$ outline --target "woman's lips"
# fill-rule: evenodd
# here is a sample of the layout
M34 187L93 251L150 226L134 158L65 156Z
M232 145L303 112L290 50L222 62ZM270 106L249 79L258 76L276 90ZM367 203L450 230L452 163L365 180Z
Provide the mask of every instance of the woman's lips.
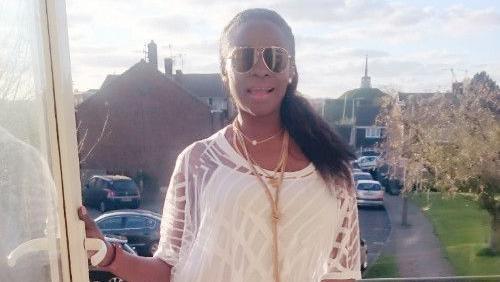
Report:
M274 92L275 88L271 87L260 87L258 88L249 88L247 91L247 92L251 97L258 98L264 98L268 96Z

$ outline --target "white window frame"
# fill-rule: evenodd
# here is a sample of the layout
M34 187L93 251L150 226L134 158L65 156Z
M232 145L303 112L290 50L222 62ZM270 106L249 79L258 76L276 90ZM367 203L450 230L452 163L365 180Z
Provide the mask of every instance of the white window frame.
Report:
M43 37L45 54L45 58L49 82L50 91L47 95L47 125L51 155L49 160L57 190L59 224L61 237L59 246L61 257L62 277L63 281L89 281L88 262L86 252L83 246L85 234L84 225L78 218L77 209L82 203L81 198L79 161L77 149L76 124L74 112L74 102L72 92L72 84L68 34L66 18L66 6L64 0L41 0L42 9L40 23L44 31Z
M373 126L374 127L369 127L365 128L365 138L380 138L381 136L381 132L382 128L381 127L377 127Z

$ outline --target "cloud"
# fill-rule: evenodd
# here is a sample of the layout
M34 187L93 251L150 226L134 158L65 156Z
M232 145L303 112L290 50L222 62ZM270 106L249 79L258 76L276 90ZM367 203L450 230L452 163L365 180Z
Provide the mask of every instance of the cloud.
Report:
M500 14L498 10L494 8L474 9L467 8L461 4L447 8L441 15L441 19L444 24L444 29L445 31L455 35L462 36L479 32L482 30L500 29Z
M144 18L140 20L140 24L144 25L145 29L153 29L157 30L161 32L165 32L179 34L183 34L190 32L191 26L195 26L204 23L200 20L193 20L188 17L179 15L175 15L171 16L157 16L149 18Z
M158 45L158 55L161 67L163 57L182 54L184 72L218 72L218 39L223 28L236 13L244 9L258 6L273 8L289 22L296 36L297 62L300 74L299 89L312 96L337 96L348 90L358 86L363 72L365 55L369 55L369 70L374 86L395 85L402 89L435 89L448 86L451 79L449 68L474 70L472 65L485 64L484 69L492 71L495 78L495 65L477 56L477 51L467 41L467 37L500 28L500 15L497 7L471 8L461 5L444 7L423 6L416 2L399 2L379 0L312 0L307 2L300 0L257 0L250 2L231 0L216 0L209 2L198 0L155 0L122 2L114 0L99 1L95 0L80 1L72 0L68 4L71 54L73 66L73 76L78 85L98 86L103 81L87 84L97 77L104 78L107 73L120 73L143 57L143 44L153 39ZM498 47L499 40L487 44L492 48ZM498 60L497 54L493 52L488 60ZM178 68L182 64L178 58Z

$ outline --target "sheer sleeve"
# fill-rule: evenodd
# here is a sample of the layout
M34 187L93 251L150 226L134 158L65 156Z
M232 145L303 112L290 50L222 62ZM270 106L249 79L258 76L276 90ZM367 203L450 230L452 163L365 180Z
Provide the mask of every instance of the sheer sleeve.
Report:
M357 204L355 191L353 185L350 184L345 186L344 192L339 194L340 206L339 224L336 235L334 239L333 245L328 262L328 271L322 278L322 280L331 279L353 279L357 280L361 279L360 252L360 241Z
M189 210L185 208L189 206L189 198L187 194L188 181L187 172L188 168L187 163L187 154L185 149L179 156L176 161L175 167L171 177L166 196L163 210L162 221L160 231L160 239L158 249L154 255L172 266L176 266L179 260L180 253L185 241L192 236L192 229Z

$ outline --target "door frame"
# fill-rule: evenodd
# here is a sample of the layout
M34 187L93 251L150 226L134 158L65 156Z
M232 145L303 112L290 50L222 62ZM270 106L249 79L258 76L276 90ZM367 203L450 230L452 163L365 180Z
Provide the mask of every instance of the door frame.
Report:
M77 210L81 203L81 189L75 115L71 71L68 33L65 0L41 0L44 11L39 12L46 17L40 19L45 31L43 35L45 48L48 52L45 57L50 89L46 98L47 114L47 124L49 135L49 143L51 155L49 162L57 189L58 211L60 231L60 246L62 274L63 281L89 281L87 254L84 248L85 231L83 222L79 220Z

